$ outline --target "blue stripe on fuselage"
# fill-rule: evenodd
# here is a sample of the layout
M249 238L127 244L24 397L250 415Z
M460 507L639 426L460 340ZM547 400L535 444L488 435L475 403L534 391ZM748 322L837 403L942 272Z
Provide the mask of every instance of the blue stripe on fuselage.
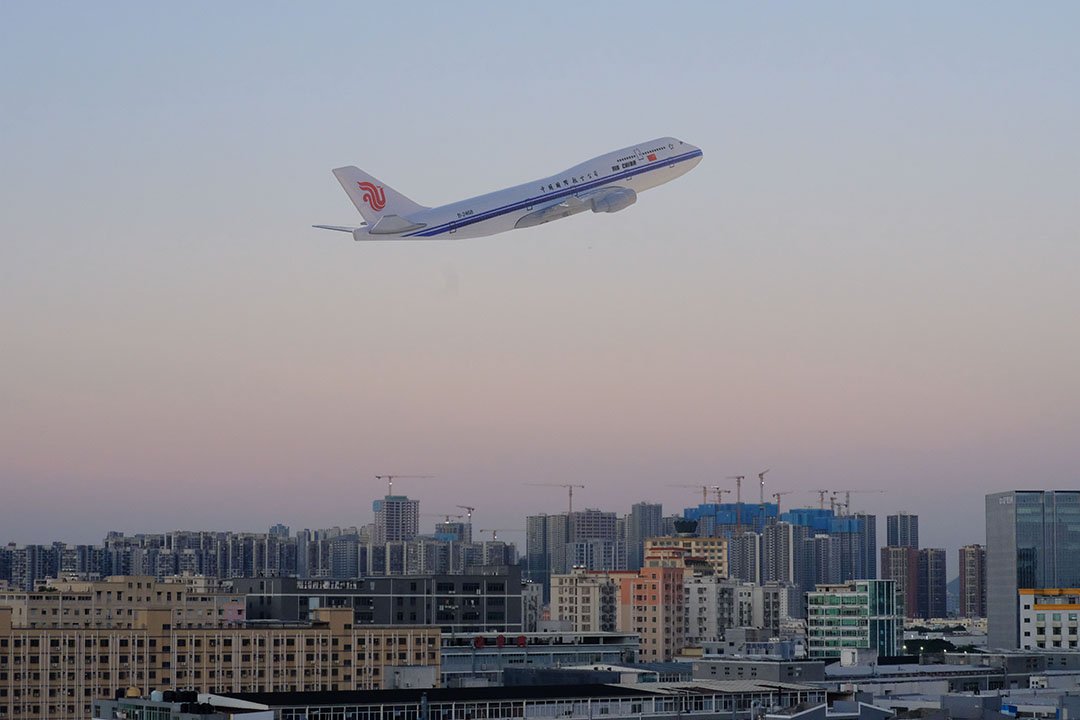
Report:
M404 237L429 237L449 231L452 225L456 229L488 220L498 216L544 202L555 200L609 184L613 182L682 162L703 155L700 149L662 160L658 160L638 168L620 172L604 178L572 186L567 189L529 198L483 212L467 218L448 222L403 236Z

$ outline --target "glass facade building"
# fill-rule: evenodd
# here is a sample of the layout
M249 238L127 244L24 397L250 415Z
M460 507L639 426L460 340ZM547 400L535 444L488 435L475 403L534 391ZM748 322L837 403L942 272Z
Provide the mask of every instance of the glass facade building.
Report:
M1080 588L1080 491L1011 491L986 495L986 551L988 642L990 648L1017 648L1020 644L1019 604L1018 593L1022 589Z

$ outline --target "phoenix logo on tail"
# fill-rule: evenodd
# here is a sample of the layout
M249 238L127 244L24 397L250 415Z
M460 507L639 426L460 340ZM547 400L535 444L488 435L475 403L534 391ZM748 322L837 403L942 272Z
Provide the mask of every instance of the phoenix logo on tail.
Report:
M376 211L382 211L386 206L386 200L383 188L367 181L357 182L359 190L363 191L363 198L372 209Z

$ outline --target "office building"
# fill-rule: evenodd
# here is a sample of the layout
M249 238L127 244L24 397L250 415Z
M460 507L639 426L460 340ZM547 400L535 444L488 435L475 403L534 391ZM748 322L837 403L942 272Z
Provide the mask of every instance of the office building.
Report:
M354 626L351 611L330 609L317 610L310 624L176 628L172 622L172 610L166 608L134 611L131 628L17 628L12 625L12 608L0 608L0 715L6 720L74 720L89 717L93 700L115 697L116 690L132 687L144 695L154 689L189 688L202 692L252 691L357 690L384 687L393 666L432 665L438 673L440 633L437 628L411 627L385 628Z
M902 547L919 548L918 516L913 514L901 513L887 516L887 546L894 547Z
M986 495L986 563L988 647L1010 649L1019 647L1019 589L1060 589L1080 587L1080 491L1027 491L1017 490Z
M837 658L846 649L874 651L880 656L894 656L900 654L902 646L903 616L898 605L895 581L888 579L875 580L861 580L835 585L821 585L807 595L807 646L810 659Z
M496 632L509 633L522 631L522 587L519 566L474 568L471 574L435 575L367 578L363 580L339 580L283 578L249 578L234 580L234 591L245 598L247 620L275 620L281 622L306 622L316 608L337 607L352 608L356 626L429 625L442 628L445 633Z
M945 618L947 614L947 606L946 589L947 585L946 564L946 553L944 549L932 548L922 548L917 551L918 577L917 600L917 617L924 619L937 618Z
M974 544L965 546L959 549L959 616L967 618L986 618L986 551L984 546Z

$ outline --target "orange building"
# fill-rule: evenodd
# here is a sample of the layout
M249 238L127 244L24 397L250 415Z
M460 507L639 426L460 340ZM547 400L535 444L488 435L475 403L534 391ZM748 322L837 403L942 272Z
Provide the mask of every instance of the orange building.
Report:
M619 574L620 594L618 625L620 631L637 633L640 637L639 660L643 662L669 661L682 650L685 639L684 595L683 578L686 571L685 561L687 549L674 547L651 547L645 555L643 567L635 574Z

